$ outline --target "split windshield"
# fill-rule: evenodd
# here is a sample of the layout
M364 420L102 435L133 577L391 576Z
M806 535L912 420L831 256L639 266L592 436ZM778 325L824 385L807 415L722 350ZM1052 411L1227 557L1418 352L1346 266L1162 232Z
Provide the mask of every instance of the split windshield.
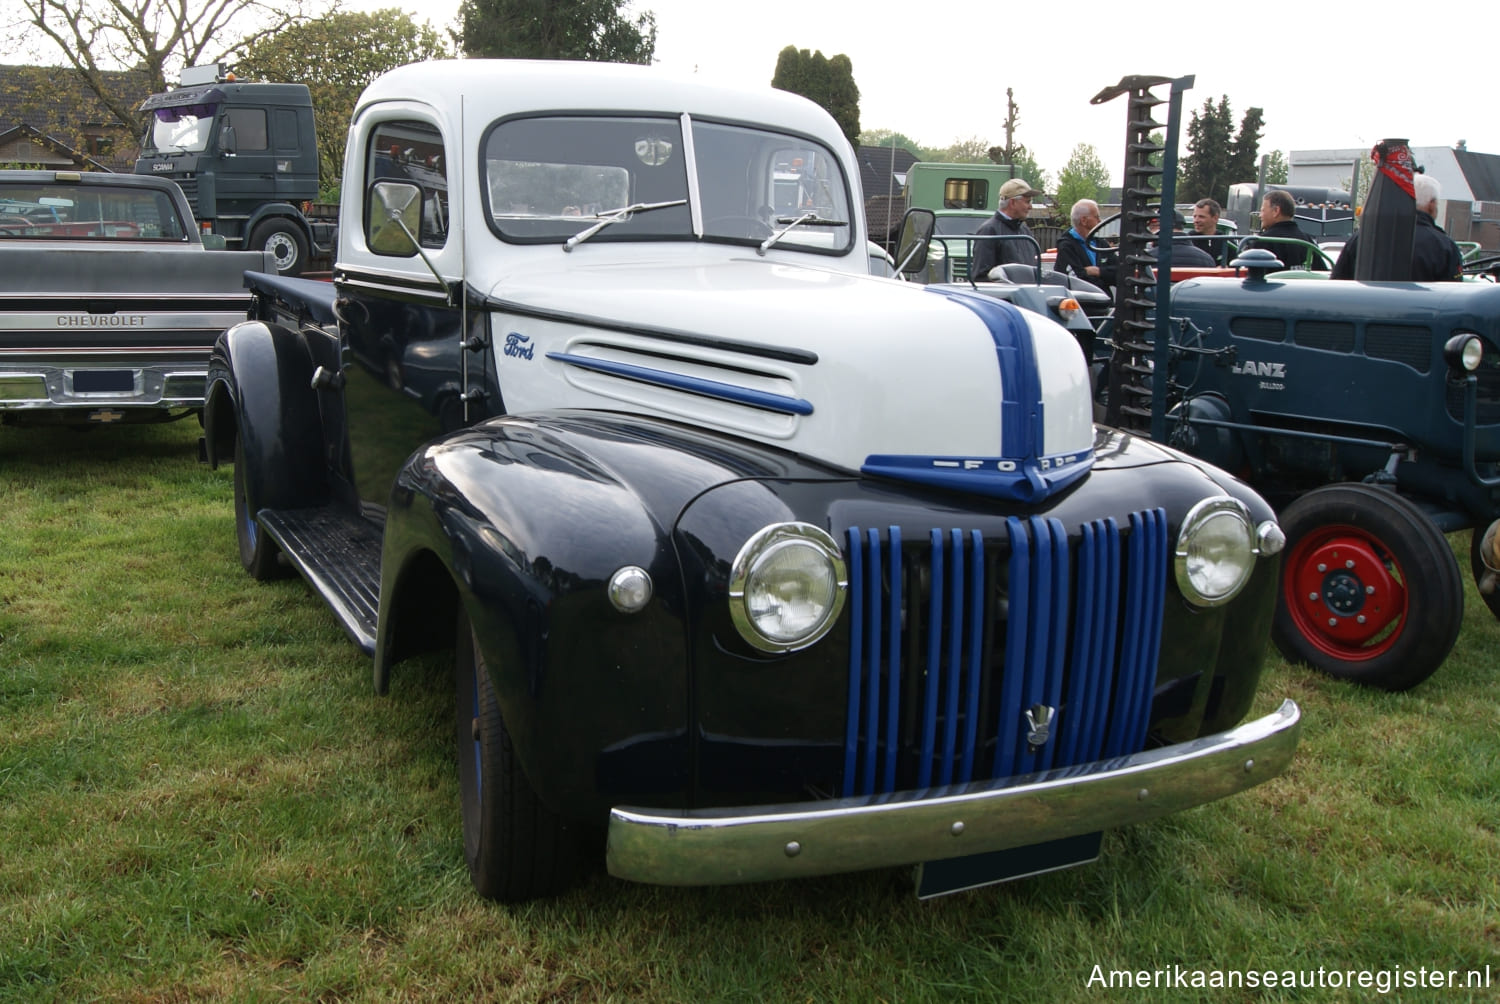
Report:
M695 121L682 117L553 116L508 120L493 128L485 140L486 206L492 229L504 240L521 243L562 243L614 215L620 218L586 236L588 243L651 240L702 240L757 245L806 216L775 242L775 247L843 254L852 246L849 186L832 152L807 138L743 126Z

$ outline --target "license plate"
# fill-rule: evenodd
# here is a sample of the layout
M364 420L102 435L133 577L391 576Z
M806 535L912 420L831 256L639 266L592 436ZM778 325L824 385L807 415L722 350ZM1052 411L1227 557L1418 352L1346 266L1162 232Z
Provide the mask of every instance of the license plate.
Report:
M917 867L916 890L919 898L930 898L1089 863L1098 858L1102 841L1102 831L1028 846L923 863Z
M75 370L73 374L73 389L75 393L85 394L96 393L128 393L134 391L135 379L134 372L130 370Z

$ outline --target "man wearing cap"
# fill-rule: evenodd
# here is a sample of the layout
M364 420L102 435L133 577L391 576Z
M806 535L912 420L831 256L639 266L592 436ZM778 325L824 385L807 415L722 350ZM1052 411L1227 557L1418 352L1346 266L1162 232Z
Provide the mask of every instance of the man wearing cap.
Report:
M974 241L970 272L971 277L978 280L987 279L991 270L999 264L1012 263L1036 264L1038 256L1037 247L1029 241L1008 238L1016 234L1034 238L1026 222L1034 197L1042 195L1041 191L1033 189L1024 179L1014 178L1005 182L999 189L1000 206L994 217L982 224L975 233L977 237L1000 235L1007 239Z

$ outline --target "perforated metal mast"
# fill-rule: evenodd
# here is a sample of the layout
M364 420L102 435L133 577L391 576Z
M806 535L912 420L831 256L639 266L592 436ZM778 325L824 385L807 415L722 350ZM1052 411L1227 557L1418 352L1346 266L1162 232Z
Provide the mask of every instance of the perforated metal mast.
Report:
M1182 93L1192 87L1195 77L1129 76L1090 99L1093 104L1103 104L1125 93L1129 96L1121 210L1121 232L1106 415L1107 424L1149 433L1157 440L1165 439L1169 344L1165 332L1169 308L1172 242L1170 221L1161 227L1160 240L1147 229L1147 221L1174 205L1178 138L1180 133ZM1155 108L1168 104L1167 123L1155 121ZM1157 97L1150 89L1170 84L1169 97ZM1151 313L1163 320L1163 337L1152 337L1157 324ZM1153 143L1152 133L1165 128L1164 144Z

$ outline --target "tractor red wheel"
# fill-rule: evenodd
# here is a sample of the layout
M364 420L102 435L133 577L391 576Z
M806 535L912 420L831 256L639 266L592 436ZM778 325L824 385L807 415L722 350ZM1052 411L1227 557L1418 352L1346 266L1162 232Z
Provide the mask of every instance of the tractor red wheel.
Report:
M1300 497L1279 518L1288 540L1272 637L1284 655L1340 678L1388 690L1405 690L1426 679L1441 665L1455 643L1461 624L1464 598L1460 572L1445 537L1418 507L1391 491L1357 483L1323 487Z

